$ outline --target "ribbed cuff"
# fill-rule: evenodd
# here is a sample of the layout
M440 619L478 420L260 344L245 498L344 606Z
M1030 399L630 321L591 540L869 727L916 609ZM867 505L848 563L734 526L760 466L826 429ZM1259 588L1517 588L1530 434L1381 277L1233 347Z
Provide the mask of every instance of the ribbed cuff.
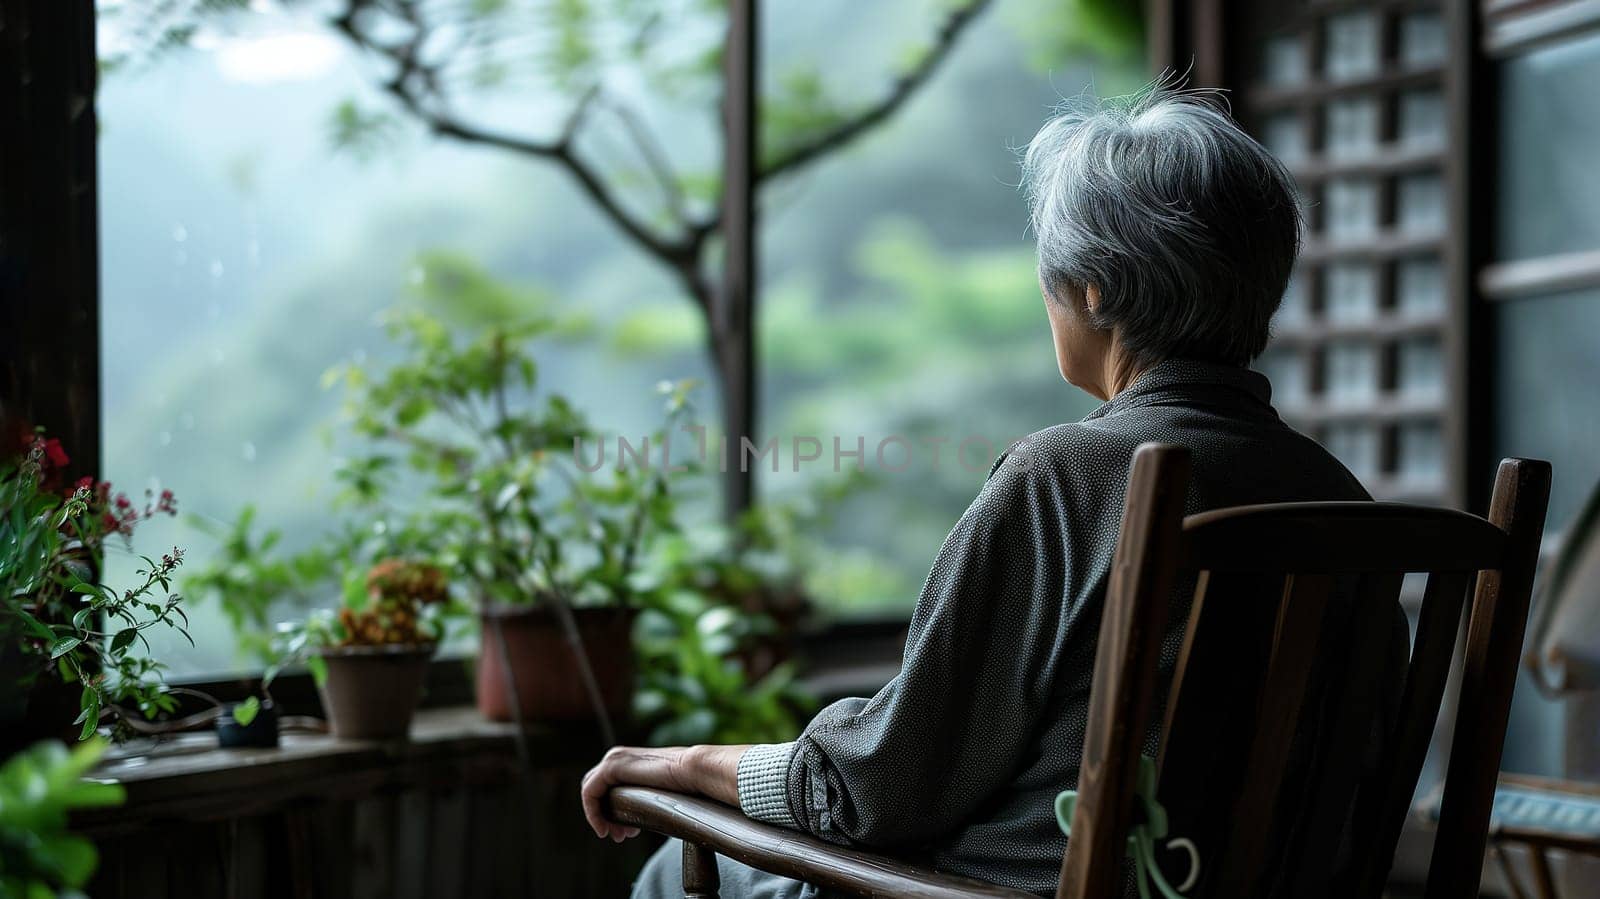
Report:
M740 807L744 814L751 819L793 829L798 828L789 808L787 783L789 770L796 746L794 742L775 744L760 744L752 746L741 755L737 767L737 785Z

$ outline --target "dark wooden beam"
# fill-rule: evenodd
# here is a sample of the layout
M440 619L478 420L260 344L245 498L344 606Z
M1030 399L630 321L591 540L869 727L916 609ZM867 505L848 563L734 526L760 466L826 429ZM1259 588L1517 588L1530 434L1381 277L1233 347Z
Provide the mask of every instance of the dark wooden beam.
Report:
M756 439L757 405L757 343L755 311L758 271L755 197L758 107L758 28L756 0L730 0L728 33L724 50L724 152L722 213L724 241L724 271L714 326L721 332L724 413L723 418L727 444L724 502L730 519L747 509L753 498L753 471L744 470L741 438Z
M0 155L0 428L0 444L10 444L18 428L38 426L60 439L72 458L71 475L99 473L101 460L100 431L95 87L96 67L93 0L0 0Z
M1444 4L1451 52L1447 65L1445 92L1449 148L1445 170L1452 237L1445 255L1447 314L1459 324L1446 334L1446 377L1458 399L1460 414L1446 429L1445 437L1455 502L1463 509L1487 508L1496 467L1494 408L1498 361L1495 341L1493 311L1486 306L1477 275L1494 259L1499 171L1499 82L1496 64L1479 52L1486 24L1477 3Z

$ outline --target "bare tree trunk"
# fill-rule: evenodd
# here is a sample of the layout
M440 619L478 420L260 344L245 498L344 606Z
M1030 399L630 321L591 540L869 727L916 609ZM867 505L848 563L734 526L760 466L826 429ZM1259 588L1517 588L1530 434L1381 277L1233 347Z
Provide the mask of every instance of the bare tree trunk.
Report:
M722 211L724 242L724 274L715 305L714 327L719 334L717 360L722 389L724 430L728 449L723 477L725 512L731 522L749 507L753 499L753 473L743 464L742 437L754 440L757 420L755 313L757 265L755 193L757 156L756 136L758 86L756 0L730 0L729 26L724 53L724 189Z

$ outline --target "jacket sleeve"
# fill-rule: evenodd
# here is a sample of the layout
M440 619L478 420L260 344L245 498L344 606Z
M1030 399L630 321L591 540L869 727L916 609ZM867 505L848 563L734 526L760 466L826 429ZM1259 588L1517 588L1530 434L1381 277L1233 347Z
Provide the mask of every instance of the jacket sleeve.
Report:
M834 842L887 848L920 846L962 825L990 797L1010 782L1032 748L1040 720L1051 706L1065 601L1064 514L1057 494L1034 484L1025 463L1002 456L982 491L945 540L921 593L913 616L900 673L872 699L845 699L822 710L794 743L760 745L746 752L739 765L740 805L750 817L802 830Z

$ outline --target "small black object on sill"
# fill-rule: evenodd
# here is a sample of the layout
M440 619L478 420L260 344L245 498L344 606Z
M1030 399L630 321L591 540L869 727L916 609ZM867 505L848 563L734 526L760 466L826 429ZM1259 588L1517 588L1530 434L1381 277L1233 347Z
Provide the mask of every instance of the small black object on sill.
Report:
M219 746L223 748L276 748L279 744L279 719L276 707L271 700L264 700L259 705L257 712L248 724L242 724L234 718L234 711L240 703L231 703L225 706L215 723Z

